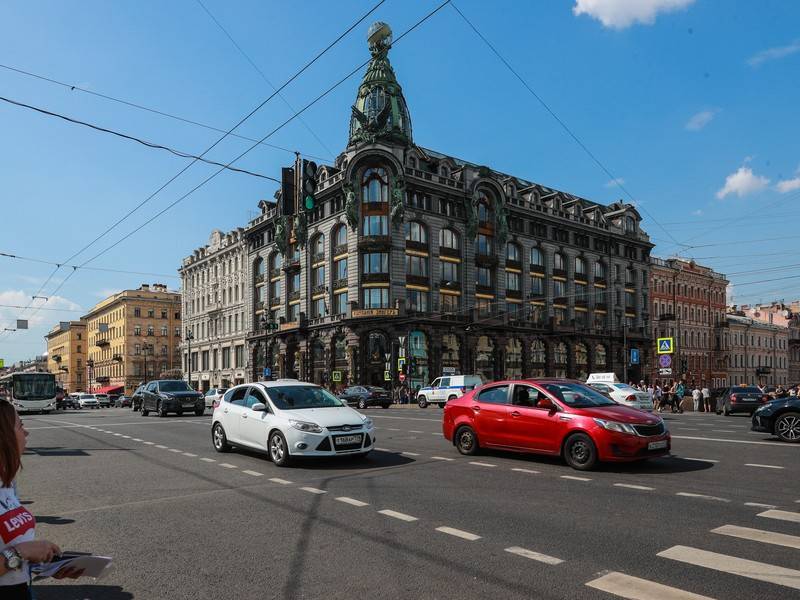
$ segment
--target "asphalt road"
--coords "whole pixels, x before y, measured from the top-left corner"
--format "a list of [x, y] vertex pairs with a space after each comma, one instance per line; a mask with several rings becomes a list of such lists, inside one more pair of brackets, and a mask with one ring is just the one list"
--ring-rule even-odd
[[37, 535], [57, 542], [65, 549], [114, 556], [114, 569], [103, 579], [64, 583], [46, 580], [36, 585], [37, 600], [261, 598], [486, 598], [513, 599], [583, 598], [698, 599], [800, 598], [800, 445], [789, 445], [749, 431], [748, 417], [696, 414], [664, 415], [672, 432], [674, 456], [639, 464], [608, 465], [589, 473], [575, 472], [556, 459], [500, 453], [463, 458], [441, 436], [439, 408], [369, 409], [377, 425], [377, 450], [366, 459], [309, 461], [287, 469], [277, 468], [263, 456], [252, 452], [215, 453], [210, 441], [210, 417], [143, 417], [124, 408], [24, 417], [30, 433], [19, 492], [37, 518]]

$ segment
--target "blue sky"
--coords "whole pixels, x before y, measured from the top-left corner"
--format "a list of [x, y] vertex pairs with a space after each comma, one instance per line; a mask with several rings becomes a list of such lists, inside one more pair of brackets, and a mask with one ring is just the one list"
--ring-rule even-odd
[[[491, 3], [456, 0], [461, 9], [638, 201], [660, 257], [681, 251], [732, 276], [734, 302], [800, 298], [800, 277], [753, 284], [748, 283], [797, 275], [795, 267], [765, 273], [766, 268], [793, 265], [800, 184], [800, 85], [800, 6], [791, 2], [726, 2], [706, 0], [577, 0]], [[124, 2], [10, 2], [0, 5], [0, 63], [223, 129], [231, 127], [273, 91], [194, 0]], [[604, 203], [625, 196], [487, 49], [453, 10], [448, 6], [396, 45], [390, 56], [409, 103], [416, 143]], [[57, 262], [65, 260], [184, 167], [188, 160], [0, 102], [0, 205], [4, 227], [0, 252]], [[110, 292], [157, 280], [177, 288], [176, 270], [182, 257], [206, 242], [211, 229], [244, 226], [260, 198], [272, 198], [274, 183], [227, 171], [88, 266], [171, 275], [171, 277], [78, 270], [31, 320], [31, 331], [0, 335], [0, 357], [12, 362], [44, 350], [43, 333], [58, 321], [76, 317]], [[202, 0], [272, 83], [278, 86], [375, 3], [359, 0], [302, 3]], [[219, 137], [218, 133], [28, 77], [0, 67], [0, 95], [191, 153], [200, 153]], [[299, 109], [367, 58], [367, 25], [378, 18], [391, 24], [396, 36], [436, 6], [436, 2], [389, 0], [283, 92], [288, 104]], [[358, 83], [356, 75], [302, 115], [323, 145], [300, 122], [292, 122], [267, 141], [314, 156], [331, 157], [346, 144], [348, 117]], [[195, 165], [109, 235], [71, 262], [79, 264], [101, 251], [213, 173], [213, 166]], [[0, 258], [0, 304], [26, 305], [52, 271], [50, 265]], [[276, 97], [237, 131], [259, 139], [294, 113]], [[277, 178], [292, 154], [260, 146], [236, 165]], [[230, 137], [207, 155], [226, 163], [250, 144]], [[0, 329], [33, 312], [0, 306]], [[60, 269], [41, 293], [49, 297], [70, 270]]]

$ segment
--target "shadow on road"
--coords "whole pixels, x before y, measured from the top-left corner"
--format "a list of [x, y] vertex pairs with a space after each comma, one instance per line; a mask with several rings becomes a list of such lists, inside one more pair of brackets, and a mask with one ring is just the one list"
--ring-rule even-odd
[[[321, 457], [295, 457], [289, 470], [308, 469], [317, 470], [321, 469], [334, 471], [341, 470], [363, 470], [390, 467], [404, 465], [415, 462], [410, 458], [398, 453], [374, 450], [364, 457], [355, 456]], [[235, 448], [234, 453], [265, 461], [268, 464], [272, 464], [266, 453], [261, 453], [241, 448]]]
[[134, 597], [132, 593], [124, 591], [121, 587], [109, 585], [67, 585], [58, 583], [54, 585], [38, 584], [34, 584], [33, 589], [36, 600], [132, 600]]
[[638, 474], [667, 474], [703, 471], [714, 467], [713, 463], [702, 461], [692, 460], [674, 456], [669, 457], [655, 458], [637, 462], [621, 463], [601, 463], [597, 469], [602, 472]]
[[64, 525], [74, 523], [74, 519], [72, 519], [56, 516], [39, 516], [35, 516], [37, 524], [60, 525]]
[[42, 456], [89, 456], [83, 449], [79, 449], [60, 447], [28, 447], [24, 454], [34, 454]]

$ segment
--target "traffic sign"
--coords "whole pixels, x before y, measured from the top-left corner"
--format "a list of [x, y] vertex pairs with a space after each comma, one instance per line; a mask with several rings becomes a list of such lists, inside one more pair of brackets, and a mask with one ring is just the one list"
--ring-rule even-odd
[[639, 350], [635, 348], [634, 348], [630, 350], [630, 364], [633, 365], [639, 364], [640, 361], [640, 357]]
[[398, 358], [397, 365], [398, 371], [403, 371], [406, 363], [405, 358]]
[[672, 368], [660, 368], [659, 371], [659, 375], [672, 375]]
[[384, 371], [384, 377], [385, 381], [390, 381], [392, 380], [392, 376], [390, 371], [386, 370], [388, 371]]
[[672, 363], [672, 356], [669, 354], [666, 354], [659, 356], [659, 363], [660, 367], [664, 368], [668, 368], [671, 367]]
[[401, 372], [399, 375], [399, 380], [400, 382], [404, 382], [406, 378], [406, 376], [405, 374]]
[[385, 360], [387, 362], [391, 360], [391, 353], [386, 353], [384, 354]]
[[271, 377], [272, 373], [272, 371], [270, 367], [265, 367], [263, 370], [263, 376], [266, 377], [264, 378]]
[[657, 338], [657, 354], [669, 354], [673, 353], [674, 349], [674, 339], [671, 337], [666, 337], [662, 338]]
[[0, 368], [4, 368], [4, 359], [0, 359]]
[[342, 380], [342, 372], [340, 371], [332, 371], [332, 381], [335, 382], [341, 382]]

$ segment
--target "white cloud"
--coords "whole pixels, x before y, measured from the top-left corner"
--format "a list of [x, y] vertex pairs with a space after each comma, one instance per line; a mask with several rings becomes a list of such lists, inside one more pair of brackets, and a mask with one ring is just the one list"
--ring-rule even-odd
[[703, 129], [707, 124], [711, 122], [717, 113], [719, 109], [710, 109], [708, 110], [704, 110], [693, 115], [686, 123], [685, 128], [690, 131], [697, 131]]
[[751, 168], [742, 166], [734, 173], [727, 176], [723, 187], [718, 191], [716, 195], [718, 199], [722, 199], [731, 194], [735, 194], [741, 197], [763, 190], [769, 185], [769, 179], [765, 177], [754, 174]]
[[585, 14], [598, 20], [606, 27], [616, 29], [623, 29], [635, 23], [640, 23], [650, 25], [654, 23], [656, 17], [659, 13], [680, 10], [692, 4], [695, 0], [575, 0], [575, 5], [572, 10], [576, 17]]
[[726, 288], [726, 296], [727, 304], [730, 305], [734, 304], [735, 292], [735, 287], [733, 283], [729, 283]]
[[111, 296], [120, 292], [121, 290], [117, 288], [103, 288], [98, 291], [93, 293], [93, 295], [101, 299], [105, 299]]
[[796, 169], [797, 176], [793, 178], [779, 181], [776, 185], [776, 189], [781, 193], [786, 193], [800, 189], [800, 167], [798, 167], [797, 171]]
[[621, 185], [624, 185], [625, 181], [624, 178], [616, 178], [609, 181], [604, 184], [604, 187], [608, 188], [612, 188], [617, 187]]
[[698, 209], [691, 212], [692, 217], [693, 216], [703, 216], [704, 212], [702, 209]]
[[757, 67], [766, 62], [781, 59], [796, 53], [800, 52], [800, 38], [784, 46], [775, 47], [760, 51], [747, 60], [747, 64], [753, 67]]
[[[0, 328], [15, 328], [17, 317], [27, 318], [29, 322], [29, 329], [45, 326], [49, 328], [61, 321], [74, 319], [80, 316], [80, 312], [56, 312], [52, 310], [41, 310], [34, 313], [36, 307], [43, 307], [49, 309], [67, 309], [67, 311], [78, 311], [82, 310], [79, 305], [61, 296], [52, 296], [46, 301], [36, 300], [28, 310], [24, 311], [18, 308], [8, 308], [4, 306], [0, 306]], [[31, 302], [31, 295], [22, 290], [5, 290], [0, 292], [0, 305], [26, 306]]]

